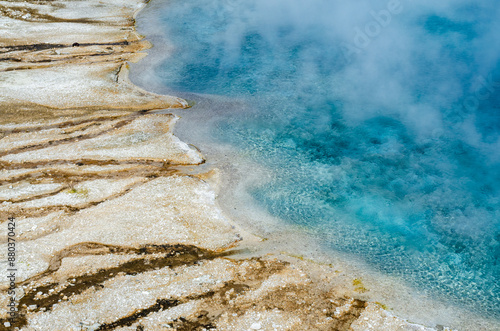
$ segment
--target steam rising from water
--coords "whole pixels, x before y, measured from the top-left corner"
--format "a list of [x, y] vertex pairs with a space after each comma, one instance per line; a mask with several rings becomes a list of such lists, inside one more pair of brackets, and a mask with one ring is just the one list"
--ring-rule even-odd
[[170, 1], [160, 14], [163, 29], [175, 49], [155, 71], [163, 84], [175, 90], [243, 98], [254, 110], [250, 112], [234, 109], [231, 116], [218, 119], [211, 133], [216, 140], [233, 145], [274, 170], [272, 182], [252, 190], [253, 196], [274, 215], [292, 223], [308, 226], [332, 249], [357, 254], [380, 270], [409, 279], [412, 284], [452, 299], [460, 304], [500, 318], [500, 44], [497, 33], [500, 29], [500, 8], [495, 1], [414, 1], [244, 0], [209, 1]]

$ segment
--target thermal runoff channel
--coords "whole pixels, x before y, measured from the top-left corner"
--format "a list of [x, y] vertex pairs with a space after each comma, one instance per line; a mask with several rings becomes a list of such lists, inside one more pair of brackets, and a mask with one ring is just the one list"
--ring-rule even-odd
[[214, 1], [169, 1], [157, 14], [162, 22], [159, 27], [168, 37], [173, 49], [155, 71], [162, 83], [175, 91], [217, 95], [246, 101], [245, 110], [234, 107], [229, 115], [218, 118], [211, 131], [212, 139], [232, 146], [273, 171], [272, 180], [252, 188], [251, 194], [269, 213], [290, 223], [306, 227], [329, 249], [358, 256], [380, 271], [406, 279], [414, 286], [489, 316], [500, 317], [500, 206], [499, 198], [500, 168], [500, 40], [500, 8], [497, 1], [422, 1], [234, 0]]

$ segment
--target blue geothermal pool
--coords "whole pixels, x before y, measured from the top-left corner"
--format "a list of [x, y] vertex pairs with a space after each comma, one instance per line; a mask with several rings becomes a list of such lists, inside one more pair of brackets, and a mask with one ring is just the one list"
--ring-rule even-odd
[[268, 212], [286, 222], [309, 228], [328, 249], [358, 256], [379, 271], [405, 279], [414, 286], [447, 298], [460, 306], [494, 318], [500, 318], [500, 40], [500, 8], [496, 1], [416, 1], [246, 0], [171, 0], [154, 13], [160, 24], [155, 28], [169, 38], [169, 52], [155, 67], [156, 79], [173, 91], [213, 95], [243, 101], [247, 107], [232, 109], [231, 116], [218, 118], [210, 133], [216, 141], [233, 146], [273, 172], [270, 181], [252, 188], [251, 195]]

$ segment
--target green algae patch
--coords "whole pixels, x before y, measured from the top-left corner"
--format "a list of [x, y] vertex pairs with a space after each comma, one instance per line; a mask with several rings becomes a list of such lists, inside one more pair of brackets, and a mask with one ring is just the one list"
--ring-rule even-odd
[[89, 192], [90, 191], [86, 188], [71, 188], [67, 190], [66, 193], [73, 194], [77, 194], [79, 196], [83, 197], [87, 197]]
[[389, 310], [389, 309], [386, 305], [379, 302], [375, 302], [375, 304], [376, 304], [380, 307], [385, 310]]
[[364, 293], [368, 291], [369, 291], [364, 285], [361, 279], [359, 278], [355, 278], [352, 283], [354, 287], [354, 290], [359, 293]]

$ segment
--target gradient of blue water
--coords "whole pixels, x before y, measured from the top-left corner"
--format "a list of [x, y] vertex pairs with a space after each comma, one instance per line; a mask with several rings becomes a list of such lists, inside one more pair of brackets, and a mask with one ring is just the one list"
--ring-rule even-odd
[[375, 19], [369, 12], [385, 10], [391, 1], [372, 1], [224, 0], [169, 1], [163, 11], [158, 12], [164, 25], [160, 26], [176, 49], [156, 71], [164, 84], [175, 90], [243, 98], [256, 110], [250, 115], [234, 108], [234, 116], [220, 120], [212, 134], [221, 141], [232, 144], [275, 171], [272, 182], [253, 190], [252, 195], [273, 214], [289, 222], [306, 226], [316, 232], [331, 249], [356, 254], [380, 270], [408, 279], [413, 285], [445, 296], [464, 306], [500, 318], [500, 82], [499, 11], [494, 1], [442, 1], [400, 2], [402, 13], [393, 14], [389, 23], [354, 52], [346, 52], [346, 45], [355, 46], [356, 28], [363, 29]]

